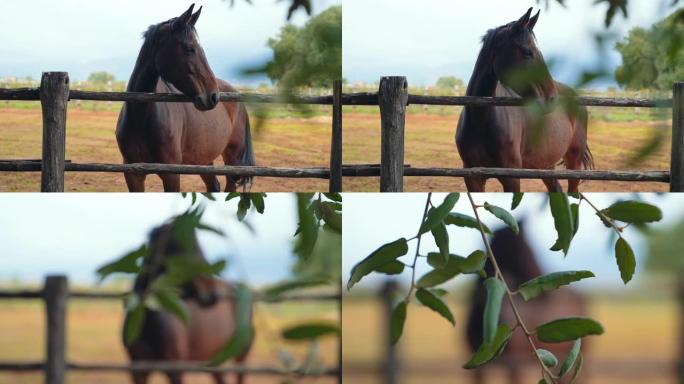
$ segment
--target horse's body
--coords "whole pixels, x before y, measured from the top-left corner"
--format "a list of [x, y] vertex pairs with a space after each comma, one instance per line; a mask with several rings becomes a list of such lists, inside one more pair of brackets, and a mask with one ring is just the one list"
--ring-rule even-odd
[[[225, 298], [225, 294], [234, 291], [235, 287], [230, 283], [214, 278], [200, 276], [182, 287], [182, 299], [190, 315], [189, 325], [184, 324], [178, 317], [168, 312], [145, 309], [145, 318], [140, 337], [130, 345], [125, 345], [131, 361], [172, 361], [207, 362], [229, 342], [236, 332], [237, 304], [234, 298]], [[164, 272], [164, 267], [159, 266], [164, 257], [188, 257], [180, 255], [181, 244], [172, 236], [172, 226], [168, 224], [159, 228], [152, 233], [150, 241], [150, 253], [152, 257], [144, 272], [135, 280], [134, 291], [139, 295], [146, 290], [155, 277]], [[195, 236], [193, 236], [191, 256], [206, 262]], [[146, 384], [149, 374], [144, 372], [136, 372], [132, 374], [134, 384]], [[167, 373], [171, 384], [182, 384], [182, 373]], [[225, 384], [222, 374], [214, 374], [215, 382], [219, 384]], [[247, 358], [249, 347], [235, 360], [240, 362]], [[243, 383], [243, 374], [237, 374], [237, 383]], [[216, 296], [220, 291], [222, 298]]]
[[[536, 126], [535, 118], [523, 107], [475, 106], [465, 106], [459, 119], [456, 137], [457, 147], [465, 168], [478, 167], [552, 169], [562, 160], [569, 170], [592, 167], [592, 159], [587, 144], [587, 111], [583, 106], [572, 110], [558, 109], [547, 114], [540, 125]], [[489, 31], [483, 39], [483, 45], [465, 95], [485, 97], [521, 97], [539, 100], [544, 103], [552, 101], [562, 94], [569, 95], [573, 93], [570, 88], [553, 80], [536, 45], [533, 30], [539, 14], [530, 19], [530, 11], [518, 21]], [[523, 76], [519, 71], [528, 70], [532, 66], [538, 67], [538, 73], [526, 84], [505, 85], [509, 76]], [[485, 191], [486, 178], [470, 177], [465, 179], [468, 190], [474, 192]], [[521, 189], [519, 179], [499, 178], [506, 192], [517, 192]], [[560, 185], [556, 179], [543, 179], [549, 191], [561, 191]], [[570, 180], [568, 191], [577, 192], [579, 180]]]
[[[194, 31], [194, 25], [201, 10], [192, 15], [192, 7], [180, 17], [150, 27], [145, 34], [145, 39], [126, 91], [135, 92], [181, 93], [194, 97], [194, 105], [189, 103], [139, 103], [125, 102], [119, 117], [116, 133], [117, 141], [125, 163], [152, 163], [210, 165], [221, 155], [226, 165], [254, 165], [249, 119], [246, 108], [241, 102], [218, 102], [218, 92], [236, 92], [234, 88], [226, 82], [215, 78], [207, 63]], [[145, 191], [145, 174], [126, 173], [125, 178], [130, 191]], [[160, 174], [165, 191], [180, 191], [180, 176], [176, 174]], [[219, 180], [212, 175], [201, 175], [208, 192], [220, 192]], [[235, 179], [227, 178], [226, 191], [235, 191], [237, 184], [250, 183], [249, 179]]]
[[[542, 274], [530, 248], [523, 236], [523, 231], [518, 236], [507, 228], [498, 231], [493, 235], [492, 250], [509, 287], [516, 289], [521, 284]], [[557, 290], [546, 293], [526, 302], [516, 294], [515, 303], [528, 330], [557, 318], [586, 316], [586, 306], [584, 297], [567, 286]], [[516, 328], [511, 339], [500, 357], [494, 360], [494, 364], [501, 364], [507, 369], [510, 383], [517, 384], [525, 382], [524, 372], [526, 368], [532, 368], [538, 373], [538, 363], [521, 328]], [[483, 338], [483, 316], [486, 299], [486, 290], [482, 283], [484, 279], [480, 279], [471, 298], [472, 305], [468, 316], [467, 329], [467, 338], [470, 349], [474, 352], [481, 345]], [[560, 343], [544, 343], [533, 337], [536, 346], [551, 351], [562, 362], [572, 346], [572, 342]], [[505, 298], [502, 307], [500, 322], [513, 327], [517, 321], [509, 303]], [[474, 376], [476, 384], [487, 382], [484, 377], [485, 366], [476, 370]], [[495, 273], [489, 260], [485, 269], [490, 277]], [[588, 348], [584, 339], [581, 352], [586, 356]]]

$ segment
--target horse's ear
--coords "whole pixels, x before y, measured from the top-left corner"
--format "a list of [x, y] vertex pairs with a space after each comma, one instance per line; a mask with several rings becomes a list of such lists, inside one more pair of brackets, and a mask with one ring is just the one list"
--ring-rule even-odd
[[528, 28], [531, 32], [533, 30], [539, 18], [540, 12], [540, 10], [538, 10], [537, 14], [530, 19], [528, 23]]
[[526, 13], [516, 22], [514, 26], [516, 30], [520, 30], [526, 27], [527, 27], [528, 23], [530, 19], [531, 13], [533, 9], [531, 6]]
[[200, 15], [202, 10], [202, 6], [200, 6], [200, 7], [196, 13], [195, 13], [191, 16], [189, 21], [188, 24], [194, 27]]
[[192, 14], [195, 4], [193, 3], [184, 13], [175, 19], [171, 25], [173, 31], [181, 30], [182, 29], [187, 25], [189, 21], [192, 16]]

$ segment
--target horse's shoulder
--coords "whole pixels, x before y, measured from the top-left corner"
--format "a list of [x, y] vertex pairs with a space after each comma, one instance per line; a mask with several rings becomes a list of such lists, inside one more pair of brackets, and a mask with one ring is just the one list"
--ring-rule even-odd
[[238, 92], [237, 88], [236, 88], [225, 80], [217, 78], [217, 81], [219, 85], [219, 90], [223, 92]]

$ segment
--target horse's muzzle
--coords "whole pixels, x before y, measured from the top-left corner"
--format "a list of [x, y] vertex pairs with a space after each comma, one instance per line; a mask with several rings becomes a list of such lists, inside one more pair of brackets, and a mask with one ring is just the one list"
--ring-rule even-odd
[[214, 109], [218, 105], [219, 101], [219, 92], [213, 92], [207, 95], [200, 95], [196, 96], [194, 100], [194, 104], [196, 108], [202, 111], [206, 111]]

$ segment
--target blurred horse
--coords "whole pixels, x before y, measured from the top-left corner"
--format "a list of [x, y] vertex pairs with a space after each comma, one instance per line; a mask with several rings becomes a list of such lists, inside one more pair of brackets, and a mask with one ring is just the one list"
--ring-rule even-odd
[[[194, 4], [180, 16], [149, 27], [144, 36], [144, 41], [127, 88], [127, 92], [181, 93], [191, 97], [194, 104], [161, 102], [125, 102], [118, 120], [116, 134], [118, 144], [124, 163], [152, 163], [210, 165], [221, 154], [226, 165], [255, 166], [249, 118], [244, 104], [237, 102], [219, 102], [219, 92], [237, 92], [228, 82], [216, 78], [209, 65], [196, 33], [195, 26], [202, 9], [193, 14]], [[138, 173], [125, 173], [126, 182], [130, 192], [144, 192], [146, 175]], [[166, 192], [180, 192], [180, 174], [159, 174]], [[225, 191], [235, 191], [237, 185], [248, 186], [253, 181], [250, 177], [236, 178], [227, 177]], [[201, 175], [208, 192], [220, 192], [220, 185], [216, 175]]]
[[[236, 333], [237, 311], [237, 303], [235, 298], [227, 298], [225, 294], [235, 291], [234, 285], [218, 279], [209, 277], [198, 277], [182, 287], [181, 297], [190, 315], [190, 321], [188, 325], [171, 313], [146, 309], [144, 324], [139, 338], [126, 348], [132, 362], [139, 361], [207, 361], [217, 354]], [[164, 260], [171, 257], [190, 257], [205, 263], [207, 262], [199, 246], [194, 231], [189, 246], [191, 252], [187, 252], [188, 246], [174, 234], [174, 223], [169, 223], [154, 230], [150, 236], [149, 247], [150, 255], [143, 266], [143, 271], [134, 282], [134, 291], [140, 296], [154, 280], [165, 272]], [[134, 384], [147, 384], [149, 372], [134, 372], [132, 375]], [[182, 373], [171, 372], [167, 374], [171, 384], [182, 384]], [[246, 359], [252, 341], [235, 361], [241, 362]], [[213, 374], [216, 384], [225, 384], [223, 374]], [[244, 378], [243, 373], [237, 373], [237, 383], [243, 383]], [[223, 298], [217, 297], [220, 292]], [[251, 322], [251, 309], [249, 316]]]
[[[456, 136], [456, 145], [465, 168], [480, 167], [553, 169], [562, 159], [567, 169], [593, 168], [593, 159], [587, 143], [588, 114], [585, 107], [567, 108], [536, 116], [520, 106], [478, 106], [466, 105], [460, 115]], [[483, 45], [467, 88], [466, 96], [493, 97], [522, 97], [526, 99], [536, 99], [543, 103], [551, 102], [561, 94], [574, 95], [574, 91], [565, 85], [554, 81], [537, 46], [533, 30], [538, 20], [539, 13], [531, 17], [532, 7], [519, 20], [488, 31], [483, 38]], [[472, 192], [484, 192], [487, 177], [465, 177], [468, 190]], [[520, 179], [502, 177], [498, 179], [506, 192], [520, 192]], [[557, 179], [543, 179], [548, 191], [563, 191]], [[577, 193], [579, 180], [569, 180], [568, 191]]]
[[[519, 235], [515, 235], [508, 227], [495, 232], [491, 243], [492, 249], [502, 273], [509, 287], [514, 290], [521, 284], [542, 274], [531, 248], [525, 239], [523, 227], [521, 222]], [[533, 329], [546, 322], [564, 317], [586, 316], [587, 311], [584, 297], [568, 287], [563, 288], [542, 294], [526, 303], [519, 295], [515, 295], [515, 302], [520, 314], [528, 329]], [[511, 339], [500, 357], [489, 364], [501, 364], [507, 368], [510, 383], [517, 384], [524, 382], [523, 367], [539, 363], [536, 358], [521, 328], [516, 328]], [[467, 322], [467, 340], [471, 351], [475, 352], [483, 342], [483, 317], [487, 294], [483, 283], [484, 279], [480, 278], [471, 297], [471, 306]], [[573, 342], [559, 343], [543, 343], [533, 336], [536, 347], [551, 351], [562, 362], [572, 346]], [[517, 322], [507, 298], [503, 300], [500, 322], [514, 327]], [[484, 373], [486, 366], [474, 370], [474, 383], [485, 383]], [[485, 269], [488, 276], [494, 276], [494, 269], [488, 259]], [[582, 345], [582, 352], [586, 357], [587, 344], [585, 338]], [[585, 375], [580, 374], [580, 383]]]

